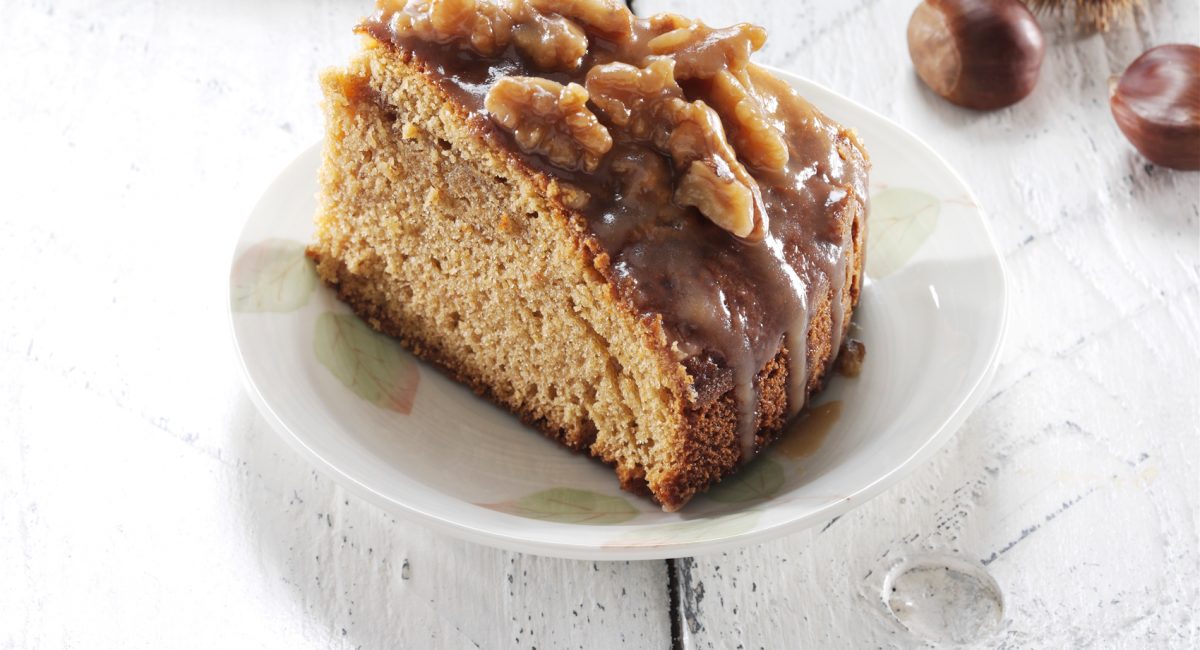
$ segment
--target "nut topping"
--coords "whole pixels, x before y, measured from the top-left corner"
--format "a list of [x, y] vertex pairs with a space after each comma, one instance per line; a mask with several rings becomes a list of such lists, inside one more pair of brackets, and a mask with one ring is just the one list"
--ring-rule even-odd
[[652, 33], [655, 35], [661, 35], [674, 30], [690, 27], [695, 23], [695, 21], [679, 14], [665, 12], [652, 15], [647, 19]]
[[496, 122], [512, 133], [518, 145], [526, 152], [542, 155], [560, 167], [591, 172], [596, 170], [602, 156], [612, 148], [613, 142], [610, 134], [587, 107], [588, 93], [584, 87], [574, 83], [565, 86], [543, 78], [514, 76], [502, 78], [496, 82], [485, 98], [485, 107]]
[[569, 72], [578, 68], [588, 49], [588, 39], [580, 27], [564, 17], [555, 15], [547, 16], [536, 14], [530, 21], [518, 25], [513, 31], [512, 37], [517, 49], [538, 68], [544, 70]]
[[789, 152], [781, 130], [772, 121], [764, 109], [761, 101], [752, 91], [753, 85], [743, 72], [736, 73], [723, 69], [712, 78], [708, 100], [721, 117], [728, 129], [729, 139], [739, 154], [751, 166], [767, 170], [778, 171], [783, 170], [789, 160]]
[[680, 204], [694, 206], [717, 225], [737, 236], [747, 239], [762, 239], [761, 231], [754, 237], [754, 226], [755, 196], [749, 187], [732, 179], [727, 169], [720, 170], [715, 166], [714, 162], [693, 161], [679, 183], [674, 195], [675, 200]]
[[694, 206], [717, 225], [737, 236], [750, 241], [762, 240], [766, 230], [766, 214], [757, 182], [739, 162], [727, 141], [718, 115], [702, 101], [688, 102], [678, 99], [668, 101], [668, 113], [674, 125], [666, 139], [665, 146], [678, 170], [685, 170], [673, 197], [677, 203]]
[[603, 114], [616, 126], [628, 131], [635, 140], [649, 140], [655, 130], [663, 121], [659, 114], [665, 98], [683, 98], [683, 92], [676, 82], [673, 73], [675, 63], [671, 58], [655, 58], [644, 69], [618, 62], [595, 66], [588, 72], [585, 83], [593, 101]]
[[757, 183], [741, 164], [727, 141], [720, 118], [714, 110], [702, 101], [687, 102], [672, 72], [676, 61], [666, 57], [653, 59], [644, 69], [621, 63], [598, 65], [588, 72], [586, 83], [595, 105], [610, 122], [626, 131], [633, 139], [652, 142], [655, 147], [668, 154], [682, 179], [674, 194], [676, 203], [694, 206], [717, 225], [739, 237], [754, 241], [764, 237], [766, 217]]
[[607, 36], [622, 38], [629, 36], [632, 32], [633, 24], [633, 16], [625, 4], [619, 0], [528, 0], [536, 10], [546, 13], [553, 13], [577, 20], [593, 30]]
[[[696, 22], [666, 32], [650, 40], [648, 46], [653, 55], [671, 55], [676, 61], [676, 79], [711, 78], [723, 70], [743, 70], [749, 62], [750, 54], [762, 47], [766, 39], [766, 32], [760, 27], [744, 23], [721, 29], [714, 29], [700, 22]], [[663, 25], [679, 24], [677, 17], [660, 20]]]
[[[638, 22], [621, 0], [380, 0], [392, 33], [438, 43], [457, 43], [484, 57], [500, 57], [511, 44], [529, 69], [562, 74], [578, 80], [584, 60], [591, 62], [582, 85], [524, 76], [500, 77], [484, 97], [484, 107], [499, 126], [511, 133], [521, 150], [544, 157], [558, 167], [591, 173], [597, 171], [615, 142], [609, 128], [619, 130], [620, 151], [610, 156], [609, 167], [620, 186], [612, 188], [656, 214], [676, 213], [690, 205], [722, 229], [750, 242], [762, 239], [766, 231], [766, 215], [759, 184], [746, 168], [773, 173], [784, 172], [791, 154], [779, 120], [754, 76], [748, 57], [765, 43], [765, 30], [747, 23], [719, 29], [673, 14], [659, 14]], [[589, 52], [589, 37], [604, 39], [604, 45]], [[687, 80], [688, 95], [679, 84]], [[589, 202], [585, 192], [579, 203]]]
[[390, 26], [396, 34], [411, 34], [421, 39], [441, 43], [465, 40], [479, 53], [487, 56], [498, 54], [508, 45], [515, 20], [521, 17], [524, 9], [523, 0], [408, 0], [392, 14]]

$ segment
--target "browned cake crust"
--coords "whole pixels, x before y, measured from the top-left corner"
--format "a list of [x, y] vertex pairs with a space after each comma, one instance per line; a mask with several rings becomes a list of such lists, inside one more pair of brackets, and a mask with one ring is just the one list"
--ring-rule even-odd
[[[648, 493], [667, 510], [675, 510], [740, 466], [738, 408], [730, 376], [720, 367], [682, 360], [669, 343], [660, 319], [639, 314], [618, 292], [607, 252], [588, 233], [582, 215], [566, 207], [560, 183], [479, 135], [462, 106], [431, 79], [421, 62], [370, 39], [363, 54], [345, 70], [326, 73], [322, 79], [328, 127], [316, 241], [309, 250], [323, 280], [371, 326], [399, 340], [406, 348], [564, 445], [614, 465], [623, 488]], [[860, 293], [864, 240], [862, 197], [851, 197], [835, 225], [850, 242], [844, 286], [821, 297], [808, 333], [808, 393], [819, 390], [834, 359], [833, 301], [839, 301], [848, 315]], [[758, 372], [756, 451], [776, 438], [788, 418], [788, 349], [783, 348]], [[488, 295], [488, 291], [522, 297], [510, 318], [500, 318], [493, 303], [450, 309], [446, 302]], [[437, 238], [446, 239], [453, 228], [453, 247], [426, 251]], [[589, 376], [593, 357], [605, 367]], [[568, 312], [565, 317], [551, 313], [556, 303]], [[528, 334], [505, 336], [506, 329]]]

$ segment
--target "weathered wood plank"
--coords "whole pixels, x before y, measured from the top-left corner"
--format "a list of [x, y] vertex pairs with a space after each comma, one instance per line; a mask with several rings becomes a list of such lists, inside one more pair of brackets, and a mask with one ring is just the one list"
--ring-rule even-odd
[[[722, 23], [745, 20], [770, 26], [771, 36], [760, 60], [806, 75], [885, 114], [927, 140], [960, 170], [983, 202], [1012, 276], [1013, 309], [1009, 344], [990, 399], [936, 458], [893, 489], [827, 526], [733, 553], [677, 562], [684, 630], [688, 647], [903, 647], [950, 637], [1018, 647], [1139, 646], [1193, 647], [1197, 641], [1197, 509], [1197, 433], [1200, 300], [1200, 176], [1148, 166], [1125, 142], [1107, 113], [1107, 79], [1147, 47], [1164, 42], [1200, 40], [1196, 3], [1154, 2], [1135, 21], [1105, 36], [1078, 36], [1066, 21], [1044, 20], [1050, 44], [1040, 84], [1032, 96], [1014, 108], [983, 115], [964, 111], [940, 101], [916, 81], [909, 64], [903, 33], [914, 2], [731, 3], [714, 0], [637, 0], [638, 13], [668, 10]], [[942, 623], [991, 616], [988, 575], [1004, 601], [1001, 621], [988, 631]], [[897, 582], [896, 607], [915, 632], [907, 631], [890, 611], [888, 574], [907, 568], [917, 567]], [[947, 564], [984, 577], [977, 584], [944, 569]]]
[[322, 135], [315, 75], [320, 67], [342, 62], [357, 45], [350, 29], [370, 2], [59, 2], [21, 0], [4, 3], [0, 25], [0, 176], [4, 177], [5, 209], [0, 224], [0, 269], [10, 280], [0, 300], [0, 647], [646, 647], [669, 645], [667, 578], [663, 563], [599, 563], [562, 561], [497, 551], [444, 537], [395, 519], [345, 493], [289, 449], [264, 423], [244, 395], [230, 350], [222, 295], [233, 240], [254, 200], [281, 167]]

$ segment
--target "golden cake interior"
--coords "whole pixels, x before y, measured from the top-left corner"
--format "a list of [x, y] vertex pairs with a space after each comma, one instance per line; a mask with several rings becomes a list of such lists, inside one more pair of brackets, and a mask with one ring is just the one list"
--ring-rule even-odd
[[[714, 30], [679, 17], [634, 18], [623, 6], [602, 1], [409, 2], [388, 3], [360, 27], [365, 47], [348, 66], [322, 75], [327, 127], [315, 240], [310, 249], [321, 276], [368, 323], [561, 443], [613, 465], [624, 488], [647, 492], [667, 510], [677, 509], [764, 448], [821, 384], [845, 334], [859, 292], [864, 238], [866, 158], [852, 133], [834, 124], [765, 72], [734, 55], [762, 43], [756, 32]], [[769, 303], [781, 286], [731, 274], [738, 264], [789, 279], [777, 310]], [[693, 32], [690, 55], [685, 33], [675, 36], [674, 52], [654, 54], [648, 43], [679, 28]], [[711, 108], [741, 91], [729, 111], [742, 111], [741, 127]], [[828, 182], [808, 194], [786, 194], [815, 173]], [[767, 115], [765, 133], [753, 134], [746, 111]], [[819, 214], [793, 215], [801, 201], [825, 201]], [[617, 87], [636, 90], [635, 98], [602, 92]], [[704, 41], [716, 46], [695, 54]]]

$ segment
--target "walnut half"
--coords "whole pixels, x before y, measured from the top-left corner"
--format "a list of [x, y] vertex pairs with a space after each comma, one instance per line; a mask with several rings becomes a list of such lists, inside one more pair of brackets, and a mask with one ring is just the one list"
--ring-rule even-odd
[[676, 203], [695, 207], [711, 221], [726, 231], [749, 241], [762, 240], [766, 230], [766, 214], [757, 182], [739, 161], [733, 149], [727, 142], [719, 114], [702, 101], [688, 102], [672, 74], [675, 62], [672, 58], [653, 58], [644, 69], [617, 62], [596, 66], [588, 72], [586, 83], [595, 105], [611, 123], [624, 129], [635, 139], [652, 143], [659, 150], [669, 155], [680, 178], [673, 197]]
[[587, 74], [585, 84], [594, 103], [612, 124], [626, 131], [635, 140], [649, 141], [663, 126], [662, 108], [666, 99], [683, 97], [683, 91], [674, 80], [673, 69], [675, 64], [672, 59], [664, 57], [654, 59], [642, 69], [619, 61], [595, 66]]
[[767, 223], [765, 209], [757, 182], [738, 160], [727, 140], [719, 117], [714, 110], [702, 101], [687, 102], [676, 98], [668, 103], [668, 113], [674, 125], [666, 141], [666, 147], [677, 167], [684, 172], [673, 197], [680, 204], [694, 206], [718, 226], [737, 236], [750, 241], [760, 241], [765, 235]]
[[507, 46], [511, 38], [514, 22], [523, 16], [524, 0], [386, 0], [380, 6], [395, 12], [391, 15], [390, 27], [395, 34], [411, 34], [423, 40], [441, 43], [456, 41], [467, 41], [478, 53], [488, 56], [498, 54]]
[[761, 100], [754, 92], [754, 86], [744, 71], [733, 72], [725, 70], [716, 74], [710, 81], [707, 99], [720, 116], [727, 127], [729, 138], [734, 147], [746, 162], [756, 168], [775, 171], [782, 171], [791, 157], [781, 129], [774, 124], [767, 113]]
[[614, 146], [611, 135], [587, 107], [588, 93], [584, 87], [574, 83], [563, 85], [547, 79], [532, 77], [511, 76], [502, 78], [495, 83], [485, 98], [485, 106], [492, 118], [512, 134], [523, 151], [542, 155], [560, 167], [591, 172], [596, 171], [602, 157]]
[[653, 55], [669, 55], [676, 59], [676, 77], [680, 79], [709, 79], [722, 70], [742, 70], [748, 65], [751, 53], [761, 48], [766, 40], [766, 31], [759, 26], [743, 23], [720, 29], [715, 29], [698, 21], [693, 22], [669, 15], [652, 19], [652, 26], [663, 28], [675, 27], [651, 39], [647, 44]]
[[577, 69], [588, 51], [588, 40], [582, 29], [574, 23], [562, 16], [535, 14], [530, 20], [519, 25], [513, 30], [513, 40], [518, 50], [538, 68], [544, 70], [569, 72]]
[[718, 168], [719, 158], [707, 161], [697, 160], [692, 162], [680, 180], [674, 194], [675, 201], [680, 204], [694, 206], [718, 226], [739, 237], [749, 240], [760, 240], [763, 235], [762, 231], [755, 232], [754, 214], [756, 197], [751, 187], [737, 181], [728, 170]]
[[625, 38], [632, 33], [633, 15], [622, 0], [529, 0], [530, 4], [538, 11], [557, 14], [574, 19], [594, 31], [610, 37]]

